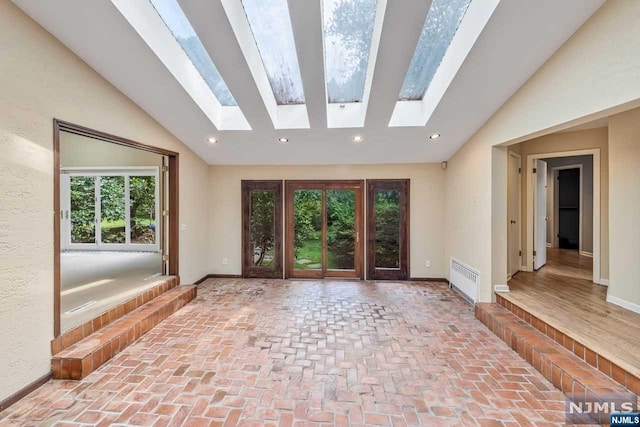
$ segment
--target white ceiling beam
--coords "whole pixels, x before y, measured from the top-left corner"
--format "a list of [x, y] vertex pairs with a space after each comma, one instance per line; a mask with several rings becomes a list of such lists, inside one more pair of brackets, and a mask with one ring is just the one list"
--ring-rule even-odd
[[321, 2], [320, 0], [310, 1], [289, 0], [288, 2], [294, 37], [301, 74], [311, 129], [321, 129], [326, 128], [326, 119], [324, 63]]
[[365, 124], [366, 128], [386, 128], [392, 113], [411, 61], [428, 11], [431, 4], [430, 0], [404, 0], [400, 1], [388, 1], [387, 7], [373, 80], [369, 104], [376, 108], [368, 108]]

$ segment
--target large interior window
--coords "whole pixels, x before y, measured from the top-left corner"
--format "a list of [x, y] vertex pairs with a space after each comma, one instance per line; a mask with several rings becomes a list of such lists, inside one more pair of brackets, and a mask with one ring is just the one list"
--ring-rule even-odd
[[367, 231], [368, 235], [367, 244], [367, 279], [378, 279], [405, 280], [409, 278], [408, 256], [409, 244], [408, 228], [409, 224], [409, 180], [368, 180], [368, 190]]
[[56, 193], [54, 231], [55, 246], [54, 265], [54, 332], [55, 336], [91, 321], [117, 306], [140, 295], [166, 281], [168, 275], [178, 275], [178, 153], [149, 146], [72, 124], [55, 120], [54, 125], [55, 176], [54, 185]]

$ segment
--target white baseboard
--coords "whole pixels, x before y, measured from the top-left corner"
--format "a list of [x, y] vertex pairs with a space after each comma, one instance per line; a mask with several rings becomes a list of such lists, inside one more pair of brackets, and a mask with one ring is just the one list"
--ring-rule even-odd
[[527, 266], [523, 265], [520, 267], [520, 271], [528, 272], [532, 272], [531, 271]]
[[593, 258], [593, 253], [585, 251], [580, 251], [579, 255], [580, 254], [582, 256]]
[[609, 279], [599, 279], [594, 282], [595, 283], [604, 286], [609, 286]]
[[547, 242], [546, 245], [547, 248], [552, 248], [552, 244]]
[[494, 285], [494, 291], [500, 293], [509, 293], [510, 291], [509, 286], [505, 284], [501, 285]]
[[607, 296], [606, 301], [637, 313], [640, 313], [640, 305], [612, 296]]

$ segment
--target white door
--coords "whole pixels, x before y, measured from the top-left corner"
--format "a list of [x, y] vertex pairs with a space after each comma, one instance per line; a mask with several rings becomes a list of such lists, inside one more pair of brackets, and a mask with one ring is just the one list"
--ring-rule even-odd
[[534, 203], [535, 222], [534, 223], [534, 270], [537, 270], [546, 264], [547, 211], [546, 203], [547, 199], [546, 189], [547, 191], [547, 163], [541, 160], [535, 160], [535, 165], [536, 173], [534, 174], [535, 180]]
[[508, 180], [507, 184], [508, 198], [508, 211], [507, 215], [508, 237], [508, 267], [509, 275], [513, 275], [519, 271], [521, 266], [520, 219], [520, 205], [521, 201], [520, 194], [521, 189], [520, 172], [520, 157], [513, 153], [509, 153], [508, 164]]

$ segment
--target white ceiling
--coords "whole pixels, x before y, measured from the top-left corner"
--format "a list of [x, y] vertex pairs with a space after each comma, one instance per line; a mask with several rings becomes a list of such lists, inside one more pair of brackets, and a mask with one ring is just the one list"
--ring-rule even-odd
[[[252, 130], [218, 130], [109, 0], [12, 0], [22, 9], [109, 81], [210, 164], [333, 164], [433, 162], [448, 160], [523, 83], [603, 4], [605, 0], [502, 0], [499, 4], [425, 126], [415, 127], [388, 127], [389, 123], [430, 3], [426, 0], [388, 1], [364, 128], [328, 129], [323, 64], [321, 10], [320, 0], [288, 1], [304, 88], [310, 125], [309, 129], [275, 130], [220, 0], [178, 0], [238, 103]], [[352, 136], [364, 135], [365, 143], [353, 144]], [[438, 132], [443, 136], [433, 142], [427, 137]], [[214, 145], [207, 142], [209, 136], [215, 136], [220, 142]], [[289, 144], [277, 143], [279, 137], [289, 137]]]

